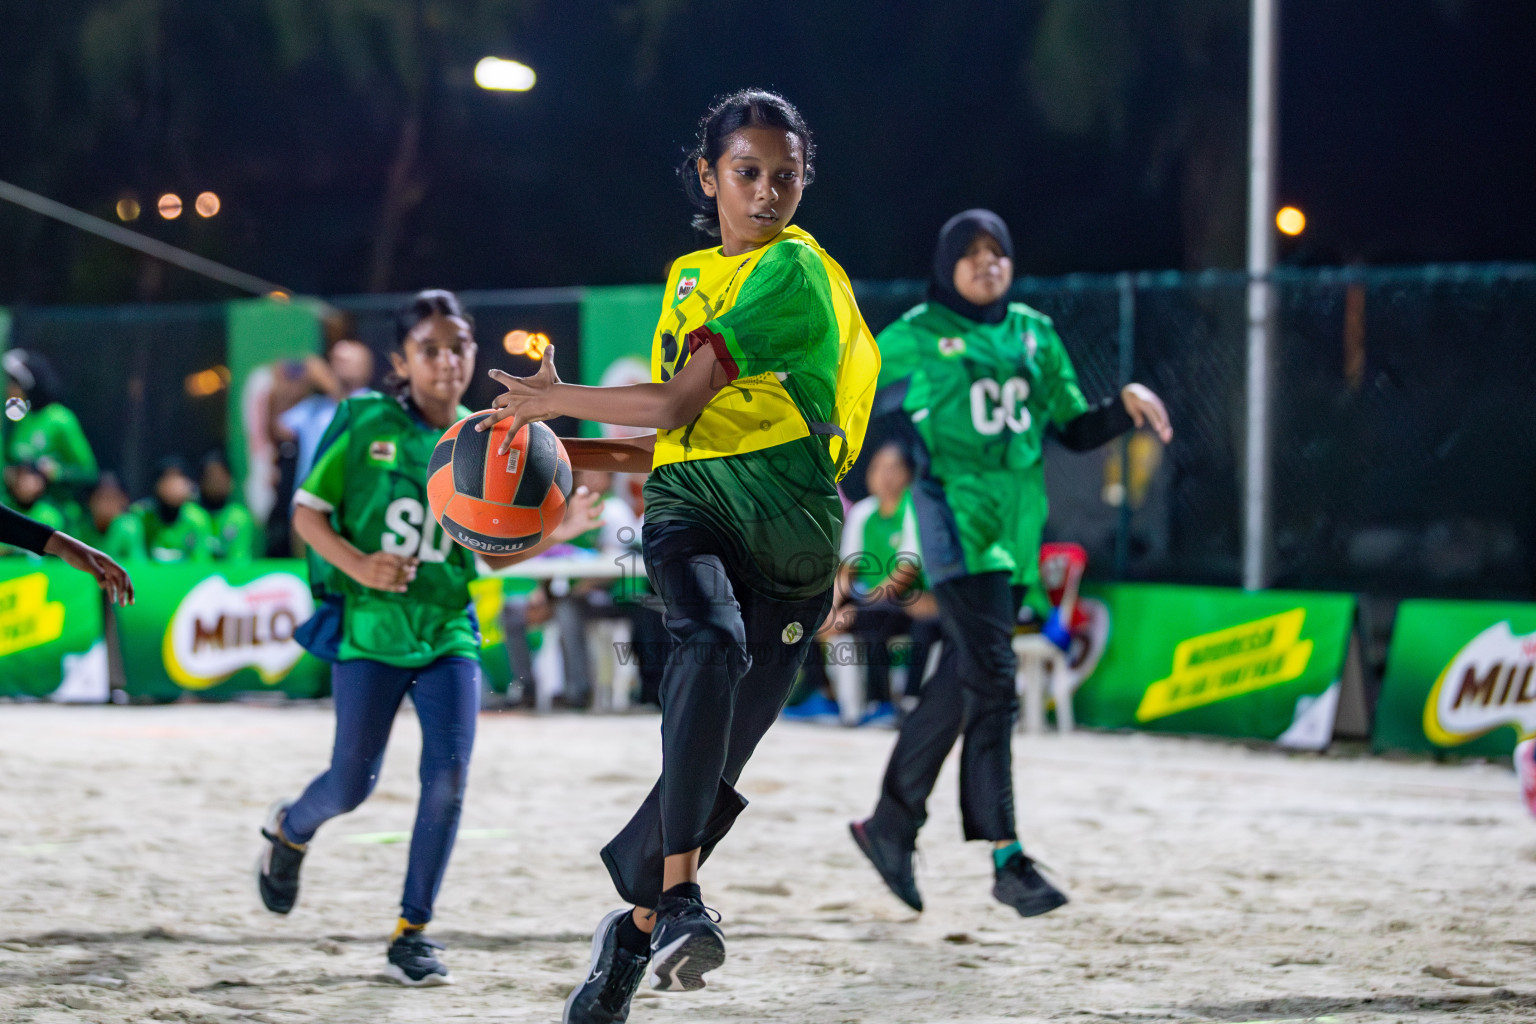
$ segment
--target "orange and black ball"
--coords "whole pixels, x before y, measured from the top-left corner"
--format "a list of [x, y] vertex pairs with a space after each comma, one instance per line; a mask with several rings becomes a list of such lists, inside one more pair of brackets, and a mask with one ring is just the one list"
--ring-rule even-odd
[[481, 554], [498, 555], [517, 553], [537, 544], [562, 521], [572, 486], [572, 471], [568, 455], [562, 443], [543, 422], [521, 426], [507, 454], [497, 454], [511, 424], [510, 418], [481, 433], [473, 428], [491, 413], [477, 412], [463, 419], [445, 431], [429, 460], [427, 486], [429, 505], [443, 530], [460, 544]]

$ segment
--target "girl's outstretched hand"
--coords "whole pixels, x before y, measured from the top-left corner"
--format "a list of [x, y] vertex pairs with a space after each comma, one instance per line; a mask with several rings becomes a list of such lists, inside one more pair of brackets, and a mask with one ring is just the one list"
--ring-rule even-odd
[[57, 556], [68, 564], [93, 576], [112, 604], [126, 606], [134, 603], [134, 592], [130, 576], [116, 561], [104, 553], [59, 530], [54, 533], [45, 546], [45, 553]]
[[1125, 408], [1138, 428], [1148, 427], [1152, 430], [1165, 445], [1172, 440], [1173, 432], [1167, 410], [1161, 399], [1148, 388], [1141, 384], [1133, 383], [1122, 388], [1121, 397]]
[[483, 431], [510, 417], [514, 421], [497, 453], [506, 454], [510, 449], [512, 440], [524, 424], [551, 419], [558, 415], [553, 406], [554, 388], [561, 383], [554, 366], [554, 345], [545, 350], [539, 370], [530, 377], [515, 377], [499, 369], [489, 370], [490, 376], [508, 389], [492, 401], [492, 414], [476, 423], [476, 431]]
[[581, 485], [570, 496], [564, 517], [559, 525], [551, 535], [551, 540], [556, 543], [567, 542], [603, 525], [604, 496]]

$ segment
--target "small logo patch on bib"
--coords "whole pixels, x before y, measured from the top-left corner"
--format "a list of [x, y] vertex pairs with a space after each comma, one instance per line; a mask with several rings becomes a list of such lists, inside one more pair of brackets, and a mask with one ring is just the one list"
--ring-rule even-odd
[[938, 349], [941, 355], [948, 357], [958, 356], [964, 353], [966, 349], [966, 344], [964, 338], [954, 337], [943, 337], [938, 340]]
[[369, 457], [374, 461], [384, 463], [393, 463], [396, 458], [396, 444], [392, 441], [375, 441], [370, 444], [369, 451]]
[[796, 644], [804, 635], [804, 629], [801, 623], [797, 621], [789, 624], [784, 628], [781, 635], [782, 639], [785, 644]]
[[681, 272], [675, 293], [674, 306], [686, 299], [696, 288], [699, 282], [699, 270], [686, 269]]

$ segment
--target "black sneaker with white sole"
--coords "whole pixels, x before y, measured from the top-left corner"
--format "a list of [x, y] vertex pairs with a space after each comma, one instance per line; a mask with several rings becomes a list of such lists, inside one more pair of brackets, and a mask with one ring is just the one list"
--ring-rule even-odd
[[261, 834], [267, 843], [258, 860], [257, 867], [258, 888], [263, 904], [269, 911], [280, 914], [288, 914], [295, 904], [299, 893], [300, 870], [306, 851], [306, 846], [290, 843], [283, 835], [281, 825], [289, 804], [281, 801], [270, 807]]
[[399, 983], [414, 987], [422, 987], [452, 984], [447, 966], [436, 957], [436, 952], [445, 948], [442, 944], [427, 938], [420, 930], [407, 930], [394, 939], [388, 949], [386, 975]]
[[1000, 902], [1012, 907], [1024, 918], [1045, 914], [1067, 903], [1069, 898], [1042, 876], [1031, 859], [1021, 852], [1013, 854], [1003, 866], [996, 869], [993, 896]]
[[620, 946], [618, 939], [619, 926], [630, 909], [612, 911], [600, 923], [594, 935], [588, 977], [570, 993], [564, 1007], [562, 1024], [623, 1024], [628, 1018], [631, 1001], [650, 961], [649, 956], [640, 956]]
[[689, 897], [662, 897], [656, 909], [656, 924], [651, 941], [651, 972], [653, 989], [660, 991], [694, 991], [705, 987], [704, 974], [721, 966], [726, 956], [723, 932], [717, 924], [718, 915], [699, 900]]

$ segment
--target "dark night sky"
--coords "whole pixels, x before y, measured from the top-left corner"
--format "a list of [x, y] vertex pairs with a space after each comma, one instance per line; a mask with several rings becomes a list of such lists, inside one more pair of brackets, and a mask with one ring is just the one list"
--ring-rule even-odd
[[[1247, 57], [1245, 0], [1206, 0], [1223, 14], [1197, 36], [1181, 36], [1163, 15], [1201, 0], [1103, 0], [1129, 14], [1132, 69], [1118, 109], [1073, 135], [1042, 114], [1026, 69], [1050, 0], [1011, 4], [842, 1], [838, 3], [681, 3], [648, 50], [619, 5], [540, 4], [486, 51], [522, 59], [540, 72], [538, 88], [525, 95], [488, 95], [466, 83], [472, 47], [446, 48], [428, 95], [420, 165], [423, 200], [407, 217], [387, 286], [478, 288], [654, 281], [672, 256], [696, 246], [673, 170], [708, 99], [743, 84], [777, 87], [801, 105], [819, 139], [818, 177], [798, 217], [857, 278], [922, 277], [937, 225], [963, 206], [991, 205], [1013, 225], [1024, 274], [1227, 264], [1244, 216], [1240, 177], [1200, 178], [1197, 148], [1242, 156]], [[283, 73], [265, 55], [258, 3], [200, 4], [164, 0], [159, 53], [95, 105], [91, 130], [72, 128], [86, 91], [70, 84], [71, 16], [83, 21], [95, 4], [65, 4], [47, 27], [15, 9], [0, 14], [0, 66], [52, 48], [55, 65], [0, 75], [0, 100], [31, 113], [32, 130], [0, 124], [0, 176], [105, 216], [125, 190], [149, 199], [165, 188], [220, 191], [226, 210], [214, 222], [140, 220], [135, 227], [301, 290], [333, 294], [363, 290], [399, 118], [383, 85], [374, 96], [346, 92], [332, 70], [315, 62]], [[1536, 259], [1535, 4], [1506, 0], [1283, 0], [1280, 198], [1308, 211], [1308, 234], [1281, 249], [1290, 261], [1314, 264]], [[113, 301], [226, 294], [178, 273], [147, 285], [135, 259], [8, 209], [0, 211], [0, 302]], [[38, 81], [50, 81], [56, 132], [39, 102]], [[1193, 222], [1228, 246], [1197, 244]]]

